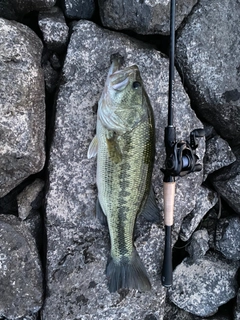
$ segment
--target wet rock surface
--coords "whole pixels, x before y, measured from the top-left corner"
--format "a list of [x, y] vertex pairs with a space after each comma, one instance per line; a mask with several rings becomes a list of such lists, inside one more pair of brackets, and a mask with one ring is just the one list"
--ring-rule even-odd
[[4, 319], [19, 319], [26, 316], [31, 316], [31, 314], [37, 313], [41, 307], [43, 302], [43, 280], [41, 264], [39, 258], [35, 245], [35, 242], [27, 228], [15, 217], [11, 215], [0, 215], [0, 271], [0, 288], [1, 292], [0, 305], [0, 316], [4, 317]]
[[0, 69], [1, 74], [0, 81], [0, 133], [1, 137], [0, 144], [0, 197], [5, 195], [16, 186], [30, 175], [40, 171], [43, 167], [45, 160], [44, 139], [45, 141], [45, 101], [43, 72], [40, 65], [42, 49], [42, 44], [40, 40], [32, 30], [25, 26], [18, 23], [0, 19], [0, 40], [1, 44]]

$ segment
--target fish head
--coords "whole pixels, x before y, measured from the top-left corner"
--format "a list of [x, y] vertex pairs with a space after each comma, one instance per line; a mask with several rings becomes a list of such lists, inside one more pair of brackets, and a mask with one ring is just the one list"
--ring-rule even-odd
[[99, 102], [98, 116], [103, 125], [109, 130], [112, 130], [119, 134], [122, 134], [135, 128], [141, 121], [146, 113], [144, 106], [143, 99], [145, 93], [142, 80], [140, 74], [138, 67], [135, 65], [119, 70], [117, 62], [113, 61], [109, 71], [103, 92]]

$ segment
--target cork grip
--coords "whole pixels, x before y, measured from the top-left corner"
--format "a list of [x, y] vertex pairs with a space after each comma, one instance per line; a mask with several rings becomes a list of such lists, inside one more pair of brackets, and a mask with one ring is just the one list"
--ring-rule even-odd
[[164, 182], [163, 185], [164, 204], [164, 218], [165, 226], [172, 226], [173, 224], [173, 218], [174, 206], [175, 188], [175, 182]]

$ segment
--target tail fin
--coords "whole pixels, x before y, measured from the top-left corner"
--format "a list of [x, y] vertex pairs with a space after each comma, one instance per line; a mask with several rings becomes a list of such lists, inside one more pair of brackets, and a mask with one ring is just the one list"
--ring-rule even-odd
[[114, 260], [114, 258], [110, 257], [106, 269], [106, 275], [107, 275], [109, 291], [114, 292], [122, 288], [126, 288], [137, 289], [142, 292], [147, 291], [151, 289], [151, 284], [148, 277], [146, 270], [135, 248], [133, 253], [131, 257], [123, 257], [118, 261]]

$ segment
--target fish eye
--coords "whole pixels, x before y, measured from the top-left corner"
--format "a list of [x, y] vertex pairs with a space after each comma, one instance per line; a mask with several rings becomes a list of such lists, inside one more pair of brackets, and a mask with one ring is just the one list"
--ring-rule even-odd
[[137, 89], [141, 87], [141, 83], [137, 81], [134, 81], [132, 85], [133, 89]]

